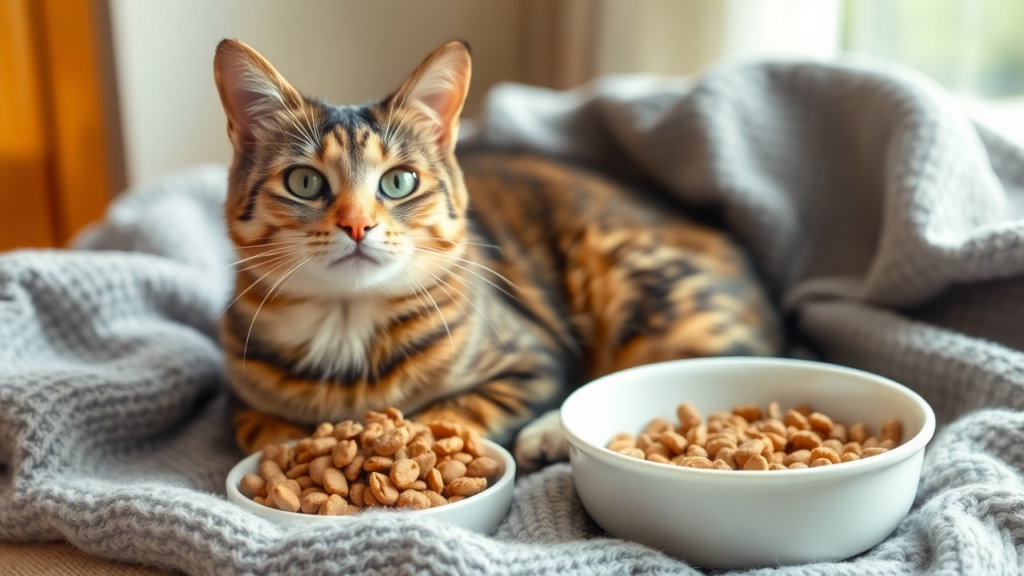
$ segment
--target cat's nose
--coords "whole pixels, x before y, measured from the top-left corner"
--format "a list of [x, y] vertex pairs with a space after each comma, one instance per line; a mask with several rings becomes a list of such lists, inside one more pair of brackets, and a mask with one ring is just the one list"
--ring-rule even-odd
[[369, 230], [373, 228], [376, 224], [369, 216], [361, 215], [348, 215], [339, 217], [338, 226], [348, 234], [353, 240], [357, 242], [361, 241]]

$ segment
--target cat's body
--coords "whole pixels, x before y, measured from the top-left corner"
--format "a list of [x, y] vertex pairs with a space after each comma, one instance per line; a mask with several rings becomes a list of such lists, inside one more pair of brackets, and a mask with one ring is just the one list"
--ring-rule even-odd
[[[770, 310], [741, 252], [722, 233], [692, 223], [676, 210], [596, 175], [528, 155], [475, 154], [455, 160], [454, 135], [468, 79], [468, 52], [455, 42], [437, 51], [391, 99], [363, 107], [333, 107], [301, 98], [259, 57], [237, 42], [219, 47], [218, 58], [236, 57], [248, 68], [236, 78], [223, 79], [232, 69], [218, 63], [218, 79], [236, 149], [226, 213], [232, 238], [242, 256], [235, 299], [225, 315], [222, 334], [233, 390], [247, 407], [234, 416], [239, 444], [249, 451], [299, 432], [294, 426], [360, 418], [364, 411], [392, 405], [425, 420], [441, 417], [457, 420], [501, 441], [557, 403], [583, 379], [650, 362], [702, 356], [775, 353], [778, 338]], [[323, 181], [319, 194], [305, 199], [319, 175]], [[270, 110], [263, 116], [246, 119], [246, 110]]]

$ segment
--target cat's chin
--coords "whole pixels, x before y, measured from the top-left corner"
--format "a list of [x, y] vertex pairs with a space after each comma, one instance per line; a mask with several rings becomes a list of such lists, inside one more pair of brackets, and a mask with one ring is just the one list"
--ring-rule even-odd
[[380, 265], [380, 261], [372, 256], [362, 252], [356, 252], [337, 259], [331, 262], [329, 267], [341, 270], [357, 271], [362, 268]]
[[371, 256], [359, 255], [351, 255], [298, 273], [296, 278], [287, 285], [287, 292], [294, 297], [329, 299], [347, 299], [391, 297], [401, 296], [410, 291], [401, 280], [401, 264], [396, 262], [382, 263]]

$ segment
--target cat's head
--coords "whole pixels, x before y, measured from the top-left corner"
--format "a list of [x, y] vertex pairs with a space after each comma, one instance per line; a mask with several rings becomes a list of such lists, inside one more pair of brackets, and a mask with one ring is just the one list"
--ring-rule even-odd
[[445, 44], [426, 59], [393, 95], [378, 102], [355, 106], [337, 106], [302, 96], [255, 50], [236, 40], [224, 40], [217, 48], [214, 65], [216, 83], [228, 120], [228, 133], [234, 148], [225, 212], [230, 236], [243, 260], [238, 267], [288, 296], [315, 296], [404, 295], [436, 282], [462, 256], [468, 196], [454, 154], [460, 115], [470, 82], [471, 66], [468, 47], [459, 41]]

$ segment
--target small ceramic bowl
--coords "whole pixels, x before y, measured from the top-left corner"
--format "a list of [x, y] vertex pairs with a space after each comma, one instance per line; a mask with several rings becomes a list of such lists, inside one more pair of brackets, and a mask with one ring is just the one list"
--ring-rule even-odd
[[[499, 445], [487, 440], [483, 440], [489, 456], [499, 463], [501, 470], [497, 480], [481, 493], [444, 506], [422, 510], [393, 510], [394, 514], [405, 514], [416, 517], [428, 518], [486, 534], [495, 531], [510, 511], [516, 469], [514, 460], [510, 453]], [[260, 454], [253, 454], [239, 462], [229, 473], [226, 480], [226, 492], [229, 500], [265, 519], [284, 524], [310, 524], [351, 521], [356, 516], [323, 516], [290, 512], [269, 508], [259, 504], [244, 496], [237, 488], [243, 475], [250, 473], [257, 474]]]
[[[575, 391], [561, 406], [562, 428], [570, 444], [570, 459], [577, 492], [592, 518], [612, 535], [650, 545], [701, 567], [719, 569], [793, 564], [844, 559], [867, 550], [891, 534], [910, 509], [917, 490], [926, 445], [935, 431], [934, 412], [920, 396], [895, 382], [873, 374], [822, 363], [778, 359], [720, 358], [675, 361], [639, 367], [602, 377]], [[677, 423], [676, 406], [685, 401], [693, 403], [705, 417], [712, 411], [730, 411], [734, 405], [753, 402], [763, 406], [775, 399], [785, 408], [805, 403], [847, 425], [862, 421], [877, 434], [883, 421], [896, 417], [901, 423], [903, 444], [885, 453], [854, 462], [806, 469], [762, 472], [696, 469], [657, 464], [621, 455], [604, 448], [616, 432], [638, 433], [655, 416]]]

